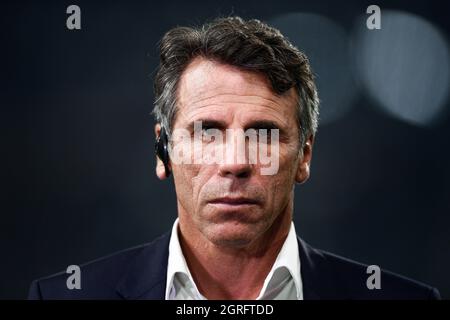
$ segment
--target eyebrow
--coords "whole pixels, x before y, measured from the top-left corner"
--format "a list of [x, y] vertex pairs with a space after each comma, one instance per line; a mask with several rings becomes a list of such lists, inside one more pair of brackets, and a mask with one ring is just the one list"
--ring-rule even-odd
[[202, 128], [209, 128], [226, 129], [226, 124], [224, 121], [208, 119], [197, 119], [191, 122], [190, 122], [187, 128], [191, 133], [192, 131], [193, 133], [194, 129], [195, 122], [201, 122]]
[[[261, 129], [265, 129], [269, 130], [274, 129], [278, 129], [280, 135], [285, 135], [286, 131], [276, 122], [271, 120], [253, 120], [246, 124], [244, 130], [245, 131], [249, 129], [253, 129], [257, 130]], [[197, 119], [194, 121], [190, 122], [187, 128], [190, 132], [194, 132], [194, 122], [201, 122], [203, 128], [215, 128], [220, 130], [224, 130], [227, 128], [227, 124], [224, 121], [212, 119]]]
[[245, 130], [250, 129], [257, 129], [255, 130], [262, 129], [269, 129], [267, 130], [273, 129], [277, 129], [281, 131], [279, 132], [283, 131], [280, 125], [274, 121], [268, 120], [254, 120], [256, 121], [252, 121], [246, 125]]

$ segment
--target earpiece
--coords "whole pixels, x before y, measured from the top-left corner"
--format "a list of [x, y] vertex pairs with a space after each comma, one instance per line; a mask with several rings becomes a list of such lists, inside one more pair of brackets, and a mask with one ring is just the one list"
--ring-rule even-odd
[[166, 177], [170, 177], [171, 171], [169, 167], [169, 162], [168, 141], [168, 137], [164, 127], [161, 127], [160, 134], [156, 139], [155, 144], [155, 153], [159, 159], [163, 162], [165, 170]]

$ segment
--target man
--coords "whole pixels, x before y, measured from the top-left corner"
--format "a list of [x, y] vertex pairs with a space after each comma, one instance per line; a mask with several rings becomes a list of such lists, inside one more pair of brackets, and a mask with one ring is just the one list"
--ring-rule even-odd
[[[307, 58], [276, 30], [257, 20], [244, 21], [236, 16], [216, 20], [198, 29], [180, 27], [170, 30], [161, 41], [160, 66], [155, 80], [156, 150], [158, 156], [156, 174], [162, 180], [173, 174], [177, 197], [178, 217], [171, 232], [149, 243], [81, 266], [81, 289], [69, 289], [67, 285], [68, 274], [63, 273], [33, 282], [29, 297], [33, 299], [71, 298], [76, 299], [290, 299], [436, 299], [440, 296], [436, 289], [385, 271], [378, 275], [375, 286], [368, 281], [367, 266], [312, 248], [297, 236], [293, 220], [294, 186], [308, 180], [315, 133], [317, 128], [319, 99]], [[250, 161], [251, 151], [264, 148], [276, 163], [272, 171], [263, 173], [268, 164], [260, 159]], [[243, 145], [243, 161], [237, 161]], [[219, 154], [218, 161], [205, 161]]]

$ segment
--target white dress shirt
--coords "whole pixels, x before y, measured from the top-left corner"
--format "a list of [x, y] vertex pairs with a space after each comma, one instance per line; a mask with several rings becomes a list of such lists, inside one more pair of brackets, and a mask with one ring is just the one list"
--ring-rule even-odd
[[[300, 259], [296, 234], [294, 225], [291, 221], [290, 231], [277, 257], [275, 262], [265, 280], [262, 288], [256, 300], [303, 300], [302, 281], [300, 271]], [[178, 233], [178, 217], [174, 223], [169, 245], [169, 252], [165, 300], [206, 300], [206, 298], [200, 293], [190, 272], [185, 259], [179, 242]]]

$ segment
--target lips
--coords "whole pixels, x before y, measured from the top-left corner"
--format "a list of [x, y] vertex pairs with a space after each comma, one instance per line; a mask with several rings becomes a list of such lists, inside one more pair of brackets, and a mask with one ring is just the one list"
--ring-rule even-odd
[[238, 206], [251, 205], [255, 205], [259, 203], [257, 200], [249, 198], [243, 197], [225, 197], [221, 198], [218, 198], [213, 200], [208, 203], [212, 204], [228, 206]]

